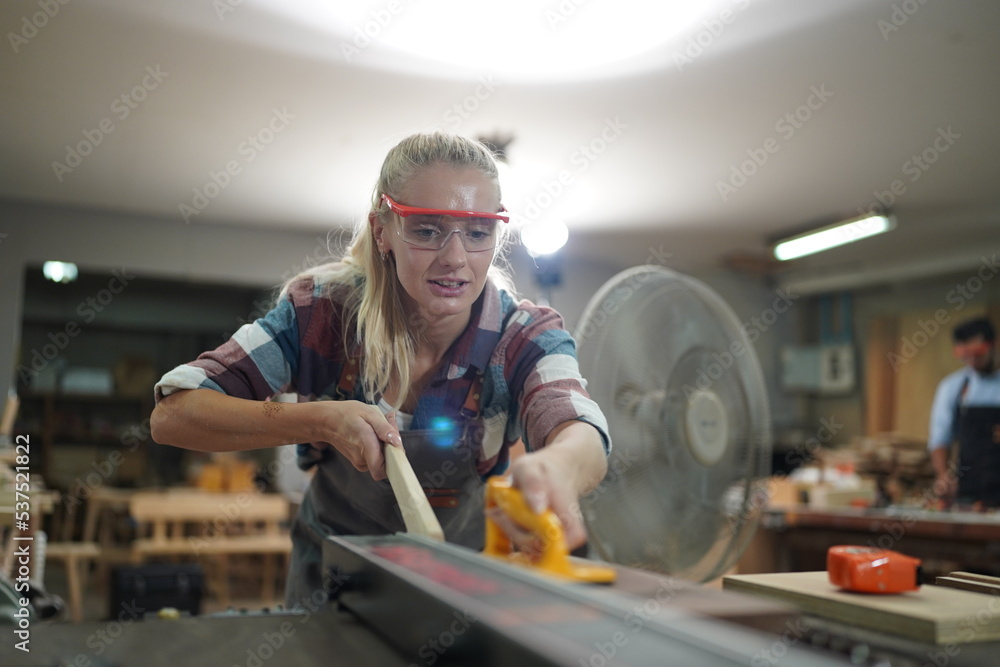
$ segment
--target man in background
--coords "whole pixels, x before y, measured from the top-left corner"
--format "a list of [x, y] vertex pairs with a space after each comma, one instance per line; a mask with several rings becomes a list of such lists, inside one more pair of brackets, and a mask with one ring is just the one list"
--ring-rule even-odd
[[[954, 355], [965, 364], [963, 368], [950, 374], [941, 381], [936, 391], [931, 413], [929, 447], [936, 476], [935, 489], [947, 506], [953, 501], [959, 507], [980, 510], [1000, 507], [1000, 374], [995, 343], [995, 329], [988, 318], [977, 318], [959, 324], [953, 331]], [[958, 465], [950, 466], [951, 445], [958, 441]]]

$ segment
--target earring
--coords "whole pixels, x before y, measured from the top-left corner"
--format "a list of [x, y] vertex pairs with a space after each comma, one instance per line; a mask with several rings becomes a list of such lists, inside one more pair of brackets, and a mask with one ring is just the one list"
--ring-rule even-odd
[[380, 256], [382, 261], [385, 262], [387, 259], [387, 254], [384, 252], [380, 252]]

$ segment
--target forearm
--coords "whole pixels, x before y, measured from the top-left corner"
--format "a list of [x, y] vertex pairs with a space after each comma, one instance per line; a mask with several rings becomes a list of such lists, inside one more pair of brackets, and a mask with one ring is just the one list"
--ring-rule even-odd
[[607, 458], [600, 432], [590, 424], [579, 420], [572, 420], [559, 425], [548, 436], [545, 447], [536, 453], [552, 460], [556, 469], [562, 471], [566, 474], [578, 496], [584, 495], [598, 486], [607, 472]]
[[156, 442], [199, 451], [237, 451], [308, 442], [315, 440], [316, 403], [292, 404], [258, 401], [232, 397], [210, 389], [197, 389], [176, 392], [160, 401], [151, 415], [151, 435]]
[[[580, 511], [579, 498], [598, 486], [607, 471], [607, 462], [601, 433], [591, 424], [576, 419], [562, 423], [552, 430], [546, 439], [545, 446], [517, 459], [511, 467], [511, 476], [516, 487], [520, 489], [529, 505], [536, 514], [550, 508], [558, 516], [564, 527], [566, 543], [572, 549], [586, 542], [586, 531]], [[530, 547], [537, 537], [520, 527], [502, 512], [493, 519], [500, 521], [503, 530], [522, 548]]]
[[950, 448], [946, 447], [936, 448], [930, 451], [931, 459], [934, 470], [937, 477], [943, 477], [949, 472], [949, 462]]

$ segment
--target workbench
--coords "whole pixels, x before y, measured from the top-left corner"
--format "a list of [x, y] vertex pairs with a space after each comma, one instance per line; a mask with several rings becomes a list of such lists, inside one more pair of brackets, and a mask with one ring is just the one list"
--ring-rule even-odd
[[926, 575], [940, 576], [956, 570], [977, 571], [995, 575], [1000, 573], [1000, 513], [944, 512], [914, 509], [811, 508], [807, 506], [768, 507], [763, 513], [758, 531], [739, 567], [740, 572], [783, 572], [824, 570], [827, 548], [842, 544], [854, 544], [892, 549], [922, 559]]

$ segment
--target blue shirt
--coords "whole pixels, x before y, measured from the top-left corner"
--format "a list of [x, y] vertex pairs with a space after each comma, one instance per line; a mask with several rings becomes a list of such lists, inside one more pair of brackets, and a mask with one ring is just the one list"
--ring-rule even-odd
[[1000, 368], [988, 375], [982, 375], [967, 366], [946, 376], [940, 383], [936, 391], [931, 413], [928, 449], [933, 450], [949, 446], [954, 439], [957, 426], [955, 422], [955, 414], [963, 384], [968, 378], [968, 384], [961, 401], [961, 405], [983, 407], [1000, 407]]

